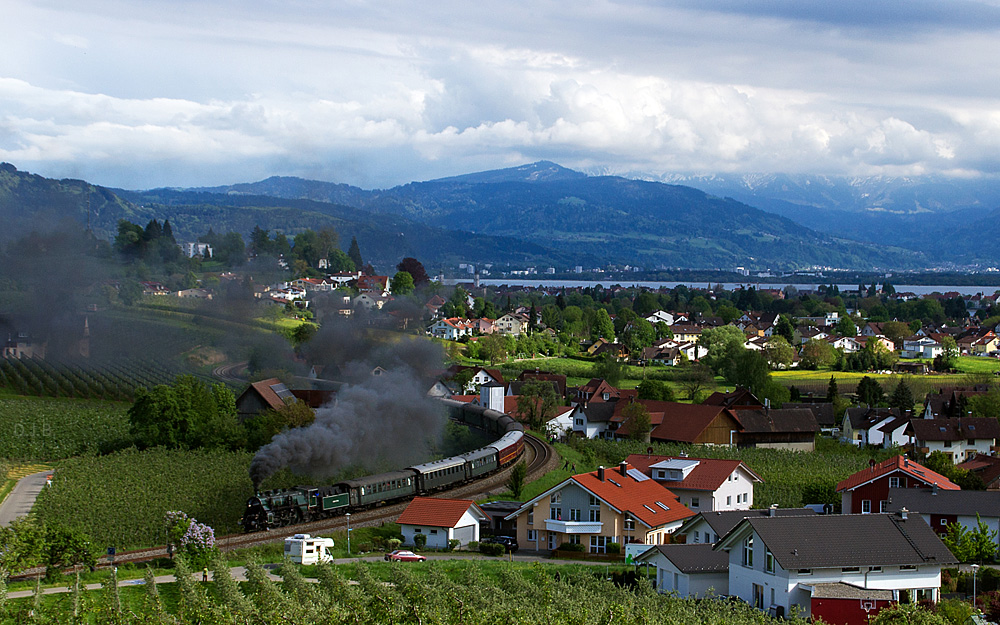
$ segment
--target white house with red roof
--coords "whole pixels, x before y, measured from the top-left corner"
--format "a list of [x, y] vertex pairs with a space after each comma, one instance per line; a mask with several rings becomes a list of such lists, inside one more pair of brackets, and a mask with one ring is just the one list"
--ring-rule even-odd
[[516, 519], [518, 544], [525, 549], [554, 550], [563, 543], [582, 544], [592, 553], [605, 553], [609, 543], [654, 545], [666, 543], [670, 534], [695, 513], [680, 503], [673, 493], [623, 461], [619, 466], [575, 475], [522, 505], [517, 511], [507, 516], [507, 520]]
[[428, 330], [431, 335], [436, 338], [448, 340], [456, 340], [464, 336], [471, 335], [473, 330], [473, 324], [467, 320], [456, 317], [441, 319], [432, 324]]
[[944, 476], [902, 456], [895, 456], [879, 463], [872, 463], [869, 468], [860, 471], [848, 477], [837, 485], [836, 491], [842, 495], [842, 514], [868, 514], [888, 511], [890, 488], [929, 488], [936, 487], [943, 490], [960, 490], [960, 487]]
[[473, 541], [478, 541], [480, 537], [480, 523], [488, 518], [484, 511], [472, 500], [443, 499], [427, 497], [415, 497], [397, 520], [403, 537], [403, 544], [411, 546], [415, 545], [414, 537], [419, 534], [427, 536], [426, 546], [432, 548], [447, 548], [449, 540], [459, 540], [462, 547]]
[[644, 454], [633, 454], [626, 457], [626, 462], [673, 492], [685, 506], [694, 512], [714, 511], [749, 510], [754, 503], [753, 491], [755, 483], [761, 483], [762, 479], [745, 464], [738, 460], [695, 458], [684, 456], [663, 456]]

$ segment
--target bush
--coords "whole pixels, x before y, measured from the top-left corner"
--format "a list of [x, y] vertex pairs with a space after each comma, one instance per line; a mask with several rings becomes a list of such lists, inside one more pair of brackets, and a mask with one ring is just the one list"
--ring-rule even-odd
[[479, 546], [479, 552], [485, 555], [497, 557], [503, 555], [506, 550], [503, 545], [494, 543], [481, 543]]
[[558, 546], [558, 550], [570, 552], [585, 552], [585, 547], [583, 544], [575, 543], [563, 543]]
[[417, 549], [422, 549], [426, 546], [427, 540], [427, 535], [422, 533], [418, 533], [414, 535], [413, 541], [414, 539], [414, 544]]
[[470, 541], [467, 545], [467, 549], [470, 551], [479, 551], [480, 542], [476, 541]]
[[607, 553], [612, 554], [617, 554], [621, 552], [621, 545], [615, 542], [607, 543], [606, 548]]
[[461, 545], [461, 541], [457, 539], [448, 539], [448, 545], [447, 550], [452, 551], [456, 549]]
[[402, 540], [395, 538], [391, 538], [386, 541], [387, 549], [391, 552], [399, 549], [402, 543]]

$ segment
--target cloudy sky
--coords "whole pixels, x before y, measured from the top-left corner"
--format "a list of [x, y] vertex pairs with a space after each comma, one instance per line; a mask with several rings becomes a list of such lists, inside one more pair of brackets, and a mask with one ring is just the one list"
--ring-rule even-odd
[[0, 32], [0, 160], [45, 176], [83, 178], [99, 184], [129, 188], [211, 185], [258, 180], [271, 175], [293, 175], [372, 188], [548, 159], [584, 171], [657, 175], [678, 173], [775, 172], [851, 175], [940, 173], [952, 176], [995, 175], [1000, 156], [1000, 1], [834, 0], [518, 1], [365, 2], [358, 0], [5, 0]]

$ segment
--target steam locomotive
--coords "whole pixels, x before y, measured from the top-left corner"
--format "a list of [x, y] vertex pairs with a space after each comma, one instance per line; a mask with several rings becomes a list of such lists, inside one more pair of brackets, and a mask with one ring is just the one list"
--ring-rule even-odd
[[452, 419], [500, 436], [496, 441], [482, 448], [452, 457], [412, 466], [401, 470], [344, 481], [331, 486], [318, 487], [306, 486], [257, 493], [247, 501], [241, 522], [244, 532], [253, 532], [336, 516], [434, 492], [476, 479], [508, 466], [517, 460], [523, 452], [523, 426], [508, 415], [478, 406], [450, 400], [443, 400]]

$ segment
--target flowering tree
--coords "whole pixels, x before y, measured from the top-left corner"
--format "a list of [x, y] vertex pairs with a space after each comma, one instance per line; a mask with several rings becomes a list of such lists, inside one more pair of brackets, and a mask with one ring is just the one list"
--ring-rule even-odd
[[207, 564], [215, 548], [215, 541], [214, 530], [209, 525], [201, 523], [180, 511], [168, 511], [165, 516], [165, 522], [167, 529], [168, 542], [177, 549], [186, 551], [195, 566]]

